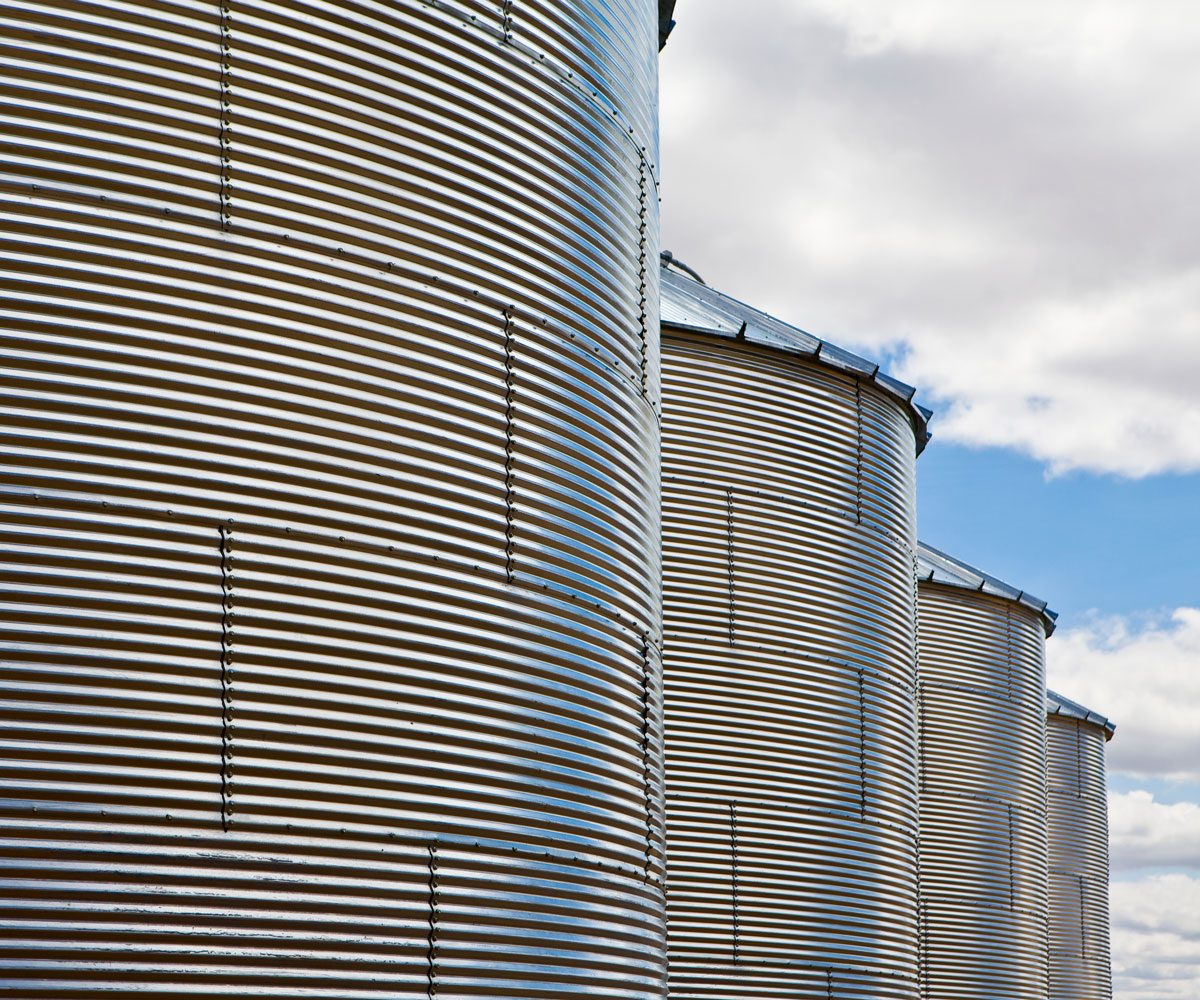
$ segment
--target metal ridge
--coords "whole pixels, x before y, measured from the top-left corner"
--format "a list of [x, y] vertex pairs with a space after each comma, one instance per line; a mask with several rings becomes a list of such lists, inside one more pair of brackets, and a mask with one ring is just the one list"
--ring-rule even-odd
[[671, 256], [665, 253], [661, 262], [661, 322], [664, 327], [737, 339], [797, 354], [839, 371], [872, 381], [883, 391], [907, 405], [914, 432], [917, 455], [921, 454], [931, 436], [927, 427], [933, 411], [914, 402], [915, 388], [883, 372], [878, 365], [737, 300], [673, 269], [670, 265], [683, 266]]
[[1115, 732], [1116, 724], [1106, 717], [1089, 709], [1084, 706], [1061, 695], [1047, 688], [1046, 695], [1046, 709], [1047, 715], [1057, 715], [1068, 718], [1072, 718], [1098, 726], [1104, 730], [1106, 741], [1110, 740]]
[[1046, 602], [941, 551], [923, 542], [918, 541], [918, 580], [980, 592], [1015, 602], [1031, 609], [1041, 615], [1047, 638], [1053, 633], [1058, 615], [1048, 607]]

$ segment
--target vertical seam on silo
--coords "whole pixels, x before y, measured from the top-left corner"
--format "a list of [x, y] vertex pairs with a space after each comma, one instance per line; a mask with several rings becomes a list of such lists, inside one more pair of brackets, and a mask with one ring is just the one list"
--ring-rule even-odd
[[855, 509], [856, 523], [862, 523], [863, 474], [863, 426], [862, 385], [861, 380], [856, 378], [855, 383], [856, 439], [856, 453], [855, 476], [856, 480]]
[[221, 637], [221, 764], [220, 773], [221, 823], [223, 832], [227, 832], [233, 818], [232, 787], [233, 774], [232, 745], [233, 710], [232, 703], [233, 633], [234, 600], [232, 577], [232, 529], [218, 525], [222, 600]]
[[1008, 858], [1010, 901], [1010, 909], [1016, 910], [1015, 845], [1014, 812], [1014, 805], [1010, 803], [1007, 807], [1008, 817]]
[[507, 43], [512, 40], [513, 34], [512, 0], [503, 0], [502, 5], [502, 24], [503, 42]]
[[438, 921], [439, 885], [437, 862], [437, 845], [429, 845], [428, 850], [428, 896], [429, 918], [427, 961], [427, 995], [432, 1000], [437, 995]]
[[924, 1000], [928, 995], [927, 947], [928, 905], [926, 900], [918, 898], [918, 947], [917, 982], [919, 995]]
[[1087, 958], [1087, 951], [1086, 918], [1085, 893], [1085, 881], [1083, 876], [1077, 876], [1079, 883], [1079, 904], [1080, 924], [1081, 958]]
[[729, 641], [731, 645], [736, 643], [736, 592], [735, 559], [734, 516], [734, 490], [730, 487], [726, 487], [726, 532], [727, 554], [728, 602], [728, 627]]
[[232, 15], [231, 0], [222, 0], [220, 11], [220, 130], [219, 135], [220, 157], [219, 192], [220, 228], [225, 231], [230, 228], [232, 221], [232, 104], [231, 27]]
[[865, 822], [867, 811], [867, 762], [866, 717], [865, 678], [863, 669], [859, 668], [858, 673], [859, 741], [860, 799], [860, 818]]
[[652, 722], [650, 668], [650, 640], [648, 634], [643, 637], [642, 652], [642, 696], [643, 730], [642, 750], [643, 762], [643, 777], [646, 817], [646, 846], [644, 880], [649, 881], [653, 864], [653, 837], [654, 831], [653, 798], [652, 739]]
[[639, 188], [639, 286], [640, 368], [641, 390], [643, 396], [647, 396], [648, 382], [649, 318], [647, 304], [648, 300], [647, 291], [648, 279], [647, 256], [648, 229], [647, 224], [647, 172], [645, 160], [641, 159], [639, 166], [640, 173]]
[[826, 973], [827, 999], [830, 1000], [834, 997], [833, 984], [833, 974], [832, 970], [827, 970]]
[[733, 960], [736, 964], [740, 959], [740, 938], [739, 887], [739, 853], [737, 819], [737, 806], [735, 801], [729, 804], [730, 818], [731, 870], [731, 878], [733, 953]]
[[508, 583], [513, 583], [515, 578], [515, 465], [514, 452], [515, 418], [515, 328], [512, 315], [505, 310], [504, 317], [505, 414], [505, 456], [504, 465], [505, 511], [505, 576]]

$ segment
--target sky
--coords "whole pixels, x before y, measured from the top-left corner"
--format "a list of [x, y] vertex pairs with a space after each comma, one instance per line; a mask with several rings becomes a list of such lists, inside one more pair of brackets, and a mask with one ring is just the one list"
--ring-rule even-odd
[[967, 4], [959, 0], [678, 0], [675, 31], [661, 57], [663, 245], [719, 289], [840, 346], [856, 350], [918, 388], [918, 399], [934, 411], [933, 440], [918, 463], [920, 533], [925, 541], [1047, 600], [1061, 617], [1047, 648], [1050, 687], [1114, 719], [1118, 731], [1109, 746], [1114, 985], [1117, 1000], [1194, 1000], [1200, 996], [1200, 7], [1171, 0], [1049, 0]]

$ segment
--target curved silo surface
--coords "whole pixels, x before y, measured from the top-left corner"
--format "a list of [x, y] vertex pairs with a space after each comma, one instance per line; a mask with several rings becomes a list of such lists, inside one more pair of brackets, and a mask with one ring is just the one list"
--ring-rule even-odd
[[4, 825], [5, 995], [42, 996], [658, 996], [664, 981], [659, 666], [656, 101], [658, 10], [653, 0], [481, 2], [254, 0], [87, 3], [35, 2], [4, 7], [7, 243], [5, 440]]
[[918, 619], [921, 743], [920, 842], [923, 989], [930, 999], [1045, 1000], [1047, 969], [1047, 855], [1044, 714], [1044, 639], [1053, 629], [1054, 616], [1043, 603], [929, 546], [920, 546]]
[[1115, 730], [1113, 722], [1054, 692], [1046, 692], [1046, 727], [1048, 766], [1050, 919], [1050, 1000], [1109, 1000], [1112, 995], [1109, 902], [1109, 871], [1105, 749]]
[[914, 997], [916, 993], [916, 810], [914, 465], [927, 416], [910, 405], [911, 390], [878, 374], [874, 367], [667, 269], [663, 271], [664, 655], [667, 749], [670, 986], [673, 997]]

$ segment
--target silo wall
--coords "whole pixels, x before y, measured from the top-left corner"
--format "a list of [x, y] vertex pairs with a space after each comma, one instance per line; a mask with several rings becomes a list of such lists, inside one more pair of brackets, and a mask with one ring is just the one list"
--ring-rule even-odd
[[1051, 692], [1047, 700], [1046, 734], [1048, 751], [1050, 996], [1051, 1000], [1109, 1000], [1112, 994], [1109, 901], [1108, 827], [1105, 770], [1105, 747], [1114, 727], [1106, 720]]
[[3, 996], [655, 997], [664, 989], [658, 485], [656, 93], [658, 10], [652, 0], [460, 0], [122, 0], [34, 2], [4, 5], [4, 434], [3, 875]]
[[1047, 851], [1044, 716], [1044, 619], [1040, 611], [1004, 597], [928, 581], [921, 569], [918, 618], [921, 753], [920, 846], [922, 988], [928, 1000], [1044, 1000], [1047, 995]]
[[[740, 340], [691, 331], [674, 307], [663, 330], [664, 589], [670, 990], [675, 998], [910, 998], [916, 996], [916, 757], [914, 615], [914, 428], [906, 402], [882, 390], [866, 372], [832, 367], [802, 345], [771, 347]], [[665, 272], [674, 292], [712, 298], [716, 293]]]

